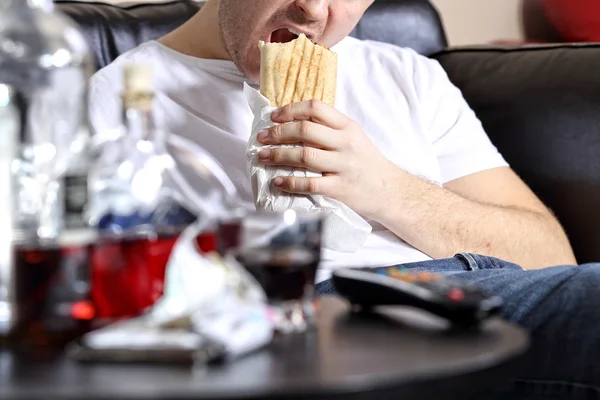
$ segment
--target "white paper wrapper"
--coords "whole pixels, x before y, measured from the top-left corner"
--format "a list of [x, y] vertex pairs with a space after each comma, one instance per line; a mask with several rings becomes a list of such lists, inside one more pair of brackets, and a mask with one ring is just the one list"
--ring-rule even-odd
[[171, 254], [167, 267], [164, 295], [147, 315], [100, 329], [84, 336], [84, 343], [95, 350], [126, 349], [143, 351], [147, 349], [175, 348], [193, 350], [208, 342], [220, 344], [224, 350], [223, 358], [235, 358], [260, 348], [271, 342], [274, 332], [274, 325], [264, 290], [248, 272], [233, 259], [223, 259], [216, 255], [203, 255], [196, 250], [193, 239], [203, 228], [197, 224], [189, 227], [180, 237]]
[[[362, 245], [372, 230], [372, 226], [358, 214], [341, 202], [319, 195], [293, 195], [281, 192], [273, 186], [272, 179], [278, 176], [319, 177], [321, 174], [301, 169], [267, 166], [259, 162], [258, 154], [261, 150], [273, 146], [264, 146], [258, 142], [256, 137], [259, 132], [277, 125], [271, 121], [271, 114], [273, 110], [268, 99], [259, 92], [248, 85], [244, 83], [244, 92], [254, 116], [247, 152], [249, 173], [252, 185], [256, 209], [273, 212], [280, 212], [290, 209], [301, 212], [318, 210], [325, 211], [323, 243], [323, 247], [340, 252], [354, 252]], [[281, 145], [290, 149], [296, 145]]]

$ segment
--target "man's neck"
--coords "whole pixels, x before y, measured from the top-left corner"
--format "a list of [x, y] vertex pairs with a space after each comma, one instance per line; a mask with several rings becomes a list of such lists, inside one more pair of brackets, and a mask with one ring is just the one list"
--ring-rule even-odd
[[199, 58], [208, 59], [227, 60], [231, 59], [221, 39], [218, 21], [218, 1], [212, 0], [204, 4], [200, 11], [189, 20], [181, 26], [158, 40], [158, 42], [174, 50], [183, 54]]

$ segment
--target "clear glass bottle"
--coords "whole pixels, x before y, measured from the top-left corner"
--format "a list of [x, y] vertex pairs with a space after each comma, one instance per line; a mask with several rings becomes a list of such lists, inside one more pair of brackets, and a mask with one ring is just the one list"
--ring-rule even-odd
[[183, 205], [185, 201], [178, 192], [171, 189], [167, 182], [175, 173], [175, 162], [165, 148], [163, 133], [155, 126], [152, 107], [154, 98], [151, 69], [145, 65], [130, 65], [123, 70], [122, 115], [122, 126], [111, 132], [100, 132], [96, 138], [97, 156], [90, 170], [89, 180], [90, 184], [89, 220], [98, 230], [99, 238], [94, 247], [92, 263], [93, 295], [98, 317], [106, 322], [125, 317], [132, 317], [138, 315], [151, 306], [162, 294], [166, 266], [173, 247], [182, 231], [196, 220], [196, 215]]
[[[201, 148], [156, 126], [153, 113], [154, 91], [151, 67], [144, 65], [129, 65], [123, 70], [122, 121], [121, 127], [109, 132], [98, 132], [94, 141], [96, 157], [89, 174], [90, 189], [89, 220], [99, 231], [99, 239], [94, 247], [92, 267], [93, 293], [94, 303], [98, 305], [98, 316], [108, 321], [138, 315], [154, 304], [162, 295], [167, 264], [173, 248], [183, 231], [189, 226], [199, 221], [208, 227], [207, 222], [236, 208], [237, 194], [234, 186], [217, 162]], [[195, 239], [196, 249], [201, 252], [217, 251], [215, 234], [204, 229]], [[188, 179], [191, 175], [194, 181], [193, 188]]]
[[[182, 205], [187, 201], [177, 192], [171, 189], [168, 182], [176, 172], [175, 162], [165, 148], [164, 133], [156, 127], [152, 109], [154, 98], [151, 70], [147, 65], [130, 65], [124, 69], [122, 99], [122, 126], [107, 135], [112, 138], [100, 145], [97, 158], [90, 171], [90, 222], [104, 235], [134, 236], [138, 234], [145, 235], [149, 232], [178, 232], [194, 220], [195, 216]], [[181, 211], [181, 222], [175, 215]]]
[[[89, 246], [94, 240], [94, 233], [81, 217], [87, 191], [88, 149], [89, 136], [87, 106], [87, 84], [95, 69], [95, 63], [85, 38], [76, 24], [64, 15], [55, 11], [52, 0], [0, 0], [0, 90], [10, 88], [10, 104], [19, 121], [14, 158], [3, 158], [0, 174], [6, 174], [9, 167], [12, 179], [5, 195], [13, 194], [10, 199], [3, 199], [13, 207], [1, 211], [12, 216], [11, 223], [0, 221], [2, 233], [10, 228], [11, 235], [2, 235], [0, 248], [11, 248], [10, 257], [4, 253], [0, 265], [0, 316], [1, 336], [10, 334], [27, 341], [43, 344], [67, 338], [84, 330], [93, 312], [89, 303]], [[6, 112], [0, 118], [0, 127], [4, 130], [9, 119]]]
[[14, 183], [12, 171], [13, 162], [18, 155], [19, 146], [20, 118], [19, 111], [13, 100], [14, 91], [10, 86], [0, 84], [0, 194], [0, 238], [0, 337], [12, 332], [16, 321], [16, 276], [13, 246], [13, 236], [14, 230], [13, 221], [14, 199]]
[[77, 217], [64, 218], [64, 214], [74, 208], [64, 207], [69, 193], [65, 193], [64, 178], [69, 179], [69, 186], [77, 191], [73, 186], [75, 182], [82, 185], [84, 180], [70, 179], [68, 175], [85, 176], [87, 160], [86, 148], [89, 137], [87, 107], [87, 84], [95, 68], [95, 63], [85, 38], [74, 22], [64, 15], [55, 11], [52, 0], [0, 0], [0, 82], [12, 86], [22, 115], [21, 144], [21, 155], [16, 167], [19, 188], [15, 218], [19, 234], [50, 239], [57, 237], [66, 221], [73, 221]]

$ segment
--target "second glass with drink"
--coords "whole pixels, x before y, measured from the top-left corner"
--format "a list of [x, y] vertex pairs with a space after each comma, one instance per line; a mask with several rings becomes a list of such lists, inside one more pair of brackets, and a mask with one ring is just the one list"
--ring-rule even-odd
[[219, 248], [222, 253], [232, 256], [250, 272], [266, 293], [271, 310], [271, 314], [277, 331], [281, 333], [302, 332], [312, 325], [315, 312], [315, 276], [321, 257], [322, 217], [321, 212], [298, 212], [290, 210], [280, 213], [254, 212], [219, 222], [218, 235]]

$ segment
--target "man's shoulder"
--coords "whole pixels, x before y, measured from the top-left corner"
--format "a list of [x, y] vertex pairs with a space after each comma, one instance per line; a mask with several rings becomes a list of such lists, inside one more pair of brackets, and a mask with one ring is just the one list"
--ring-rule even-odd
[[436, 74], [441, 71], [437, 60], [430, 58], [415, 51], [414, 49], [383, 42], [371, 40], [363, 40], [352, 37], [347, 37], [341, 41], [338, 45], [333, 48], [339, 55], [343, 62], [356, 68], [358, 63], [362, 65], [370, 73], [377, 69], [383, 69], [392, 75], [400, 74], [405, 75], [408, 79], [412, 78], [416, 75], [431, 74]]
[[445, 71], [441, 67], [438, 61], [420, 54], [413, 49], [388, 43], [370, 40], [362, 40], [351, 37], [347, 37], [332, 50], [338, 52], [342, 71], [352, 79], [366, 79], [372, 82], [376, 81], [383, 85], [394, 84], [401, 86], [404, 91], [411, 89], [418, 90], [424, 81], [446, 79]]
[[383, 58], [396, 61], [425, 61], [430, 60], [429, 58], [416, 52], [413, 48], [403, 47], [393, 44], [374, 40], [360, 39], [348, 36], [335, 46], [333, 50], [343, 54], [348, 54], [354, 56], [358, 54], [374, 56], [378, 58]]

